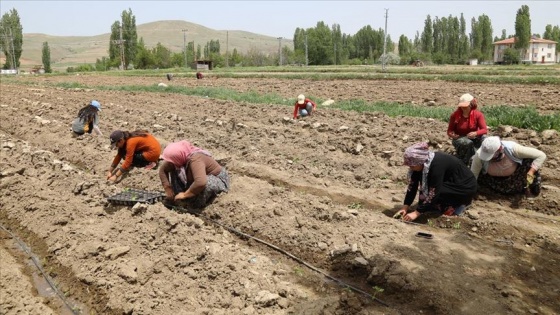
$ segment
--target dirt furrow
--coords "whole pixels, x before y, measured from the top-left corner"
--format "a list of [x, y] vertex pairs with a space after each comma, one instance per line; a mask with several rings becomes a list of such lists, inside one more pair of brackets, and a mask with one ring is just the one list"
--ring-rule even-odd
[[[98, 297], [84, 300], [100, 313], [107, 311], [152, 314], [180, 313], [245, 314], [329, 313], [361, 314], [418, 312], [476, 314], [538, 311], [550, 315], [560, 308], [555, 298], [560, 275], [556, 269], [559, 239], [556, 220], [545, 220], [546, 215], [522, 217], [519, 213], [534, 210], [557, 217], [560, 192], [553, 184], [538, 198], [513, 200], [498, 196], [480, 196], [469, 211], [469, 217], [451, 219], [433, 218], [424, 225], [407, 225], [391, 218], [392, 211], [402, 202], [406, 169], [402, 167], [402, 149], [415, 141], [428, 140], [441, 151], [451, 148], [445, 134], [446, 124], [428, 119], [391, 118], [379, 113], [363, 114], [324, 109], [310, 119], [293, 122], [284, 119], [292, 110], [284, 106], [255, 105], [162, 93], [115, 92], [3, 85], [0, 101], [2, 189], [6, 191], [1, 200], [2, 218], [30, 232], [43, 242], [45, 257], [68, 270], [70, 286], [77, 296], [85, 297], [77, 287], [88, 288]], [[389, 309], [357, 294], [340, 289], [282, 255], [193, 216], [170, 211], [160, 204], [132, 208], [109, 205], [104, 199], [126, 187], [161, 191], [157, 171], [134, 170], [121, 182], [113, 186], [104, 182], [104, 173], [113, 155], [106, 136], [114, 129], [149, 129], [164, 144], [185, 138], [211, 151], [217, 158], [227, 158], [232, 181], [232, 190], [203, 211], [204, 215], [272, 243], [334, 275], [373, 294], [390, 304]], [[92, 98], [102, 102], [101, 125], [104, 137], [72, 137], [68, 127], [79, 108]], [[552, 182], [560, 178], [554, 153], [559, 152], [558, 139], [540, 142], [550, 159], [542, 174]], [[89, 77], [75, 80], [89, 84], [118, 84], [111, 78], [101, 81]], [[423, 230], [434, 234], [434, 240], [415, 238], [415, 233]], [[540, 135], [521, 137], [531, 132], [521, 131], [519, 140], [528, 143]]]

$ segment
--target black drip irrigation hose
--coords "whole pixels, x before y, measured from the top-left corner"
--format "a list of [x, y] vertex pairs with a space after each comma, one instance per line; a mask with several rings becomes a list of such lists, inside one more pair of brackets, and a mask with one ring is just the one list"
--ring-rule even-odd
[[62, 301], [65, 306], [75, 315], [79, 315], [81, 313], [74, 309], [66, 299], [65, 297], [56, 286], [44, 270], [33, 254], [23, 241], [17, 237], [17, 236], [7, 229], [0, 223], [0, 228], [5, 231], [13, 238], [29, 257], [32, 261], [35, 266], [40, 272], [42, 276], [56, 294]]
[[196, 213], [182, 207], [176, 206], [172, 206], [173, 210], [184, 213], [188, 213], [204, 219], [222, 227], [231, 232], [244, 237], [252, 239], [269, 247], [287, 256], [304, 265], [314, 271], [321, 274], [327, 278], [333, 281], [342, 286], [350, 289], [356, 292], [360, 293], [385, 306], [389, 308], [389, 305], [383, 301], [377, 298], [371, 294], [356, 287], [346, 283], [341, 280], [334, 277], [316, 267], [286, 251], [272, 244], [251, 235], [242, 232], [238, 230], [231, 227], [225, 225], [217, 221], [207, 217], [200, 213]]

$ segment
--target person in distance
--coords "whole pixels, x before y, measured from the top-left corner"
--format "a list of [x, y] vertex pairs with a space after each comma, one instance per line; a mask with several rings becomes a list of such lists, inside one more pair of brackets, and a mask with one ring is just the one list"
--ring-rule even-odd
[[315, 112], [316, 108], [316, 103], [311, 100], [307, 98], [302, 94], [300, 94], [297, 98], [297, 100], [294, 105], [293, 119], [297, 119], [299, 117], [303, 117], [310, 116]]

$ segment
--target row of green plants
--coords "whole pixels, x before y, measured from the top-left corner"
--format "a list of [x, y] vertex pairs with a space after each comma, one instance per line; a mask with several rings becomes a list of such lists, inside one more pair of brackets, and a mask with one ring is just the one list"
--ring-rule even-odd
[[[482, 75], [537, 76], [555, 78], [560, 77], [560, 64], [556, 65], [540, 66], [525, 65], [519, 66], [441, 66], [419, 67], [397, 66], [389, 66], [386, 70], [382, 70], [380, 66], [311, 66], [307, 67], [303, 66], [284, 66], [280, 67], [276, 66], [264, 67], [233, 67], [217, 68], [212, 71], [212, 76], [219, 76], [232, 73], [239, 74], [255, 73], [262, 74], [289, 73], [309, 73], [327, 74], [354, 73], [358, 74], [363, 73], [369, 73], [412, 74], [416, 75], [420, 74], [433, 75]], [[174, 68], [172, 69], [115, 71], [109, 72], [105, 74], [120, 76], [150, 76], [159, 75], [163, 73], [176, 73], [179, 75], [188, 75], [195, 71], [182, 68]]]
[[[319, 80], [340, 80], [363, 79], [377, 80], [381, 79], [388, 80], [411, 80], [434, 81], [464, 82], [522, 84], [549, 84], [560, 85], [560, 67], [556, 66], [527, 70], [522, 67], [508, 67], [503, 70], [498, 70], [499, 67], [474, 71], [463, 71], [459, 68], [439, 68], [435, 67], [423, 68], [414, 68], [400, 67], [390, 68], [385, 71], [370, 67], [341, 67], [281, 67], [238, 69], [240, 68], [226, 68], [214, 70], [209, 74], [213, 77], [224, 78], [273, 78]], [[177, 77], [193, 77], [195, 71], [176, 68], [175, 69], [115, 71], [104, 73], [108, 75], [119, 76], [163, 76], [167, 73], [171, 73]]]
[[[539, 114], [535, 107], [525, 107], [513, 108], [507, 105], [500, 105], [496, 106], [485, 106], [481, 110], [484, 114], [487, 124], [492, 127], [496, 127], [500, 125], [507, 125], [524, 129], [534, 130], [539, 132], [549, 129], [554, 129], [560, 132], [560, 113], [548, 114]], [[379, 102], [369, 103], [362, 100], [340, 101], [334, 108], [349, 110], [360, 112], [381, 112], [392, 117], [402, 116], [415, 117], [432, 118], [447, 122], [453, 109], [442, 107], [434, 107], [412, 106], [409, 104], [403, 104], [391, 102]]]
[[235, 73], [213, 73], [212, 75], [216, 77], [233, 78], [273, 78], [317, 80], [349, 80], [354, 79], [365, 80], [363, 79], [377, 80], [381, 79], [388, 80], [446, 81], [453, 82], [472, 82], [485, 83], [508, 84], [551, 84], [560, 85], [560, 76], [556, 77], [552, 76], [525, 76], [513, 75], [509, 76], [501, 75], [492, 76], [484, 75], [456, 74], [444, 74], [440, 75], [382, 72], [358, 73], [261, 73]]
[[[242, 92], [218, 87], [194, 87], [169, 86], [162, 89], [158, 85], [142, 86], [132, 85], [128, 86], [98, 86], [97, 89], [104, 90], [136, 92], [144, 92], [161, 93], [161, 92], [182, 94], [186, 95], [208, 97], [216, 99], [227, 100], [243, 103], [264, 104], [276, 104], [288, 106], [293, 106], [295, 99], [288, 99], [276, 94], [261, 94], [255, 91]], [[549, 129], [560, 131], [560, 113], [542, 115], [533, 107], [525, 107], [513, 108], [507, 105], [498, 106], [486, 106], [482, 108], [488, 125], [494, 127], [501, 125], [507, 125], [524, 129], [534, 130], [539, 132]], [[394, 102], [368, 102], [361, 100], [345, 100], [337, 103], [330, 108], [360, 112], [382, 112], [391, 117], [402, 116], [432, 118], [447, 122], [453, 109], [441, 107], [432, 107], [416, 106], [409, 104], [402, 104]], [[85, 86], [74, 83], [61, 83], [55, 85], [66, 88], [88, 88]], [[310, 96], [320, 104], [326, 100]]]

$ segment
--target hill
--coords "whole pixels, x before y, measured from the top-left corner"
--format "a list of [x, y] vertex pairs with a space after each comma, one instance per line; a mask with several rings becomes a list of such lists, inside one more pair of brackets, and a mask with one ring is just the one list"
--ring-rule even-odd
[[[235, 48], [240, 52], [245, 52], [253, 48], [265, 53], [278, 53], [278, 38], [237, 30], [214, 30], [201, 25], [184, 21], [173, 20], [171, 21], [159, 21], [137, 25], [138, 38], [143, 38], [147, 47], [154, 47], [159, 42], [173, 52], [182, 52], [184, 40], [183, 29], [187, 29], [186, 38], [188, 42], [195, 41], [195, 49], [199, 44], [204, 45], [211, 40], [218, 40], [223, 54], [228, 48], [231, 53]], [[93, 36], [53, 36], [45, 34], [23, 33], [23, 52], [20, 61], [22, 70], [27, 71], [34, 65], [42, 64], [42, 46], [44, 42], [48, 42], [51, 52], [51, 67], [56, 70], [64, 70], [68, 67], [88, 63], [95, 63], [96, 60], [108, 55], [110, 33]], [[293, 47], [291, 40], [284, 39], [282, 45]], [[4, 63], [4, 55], [0, 60]]]

